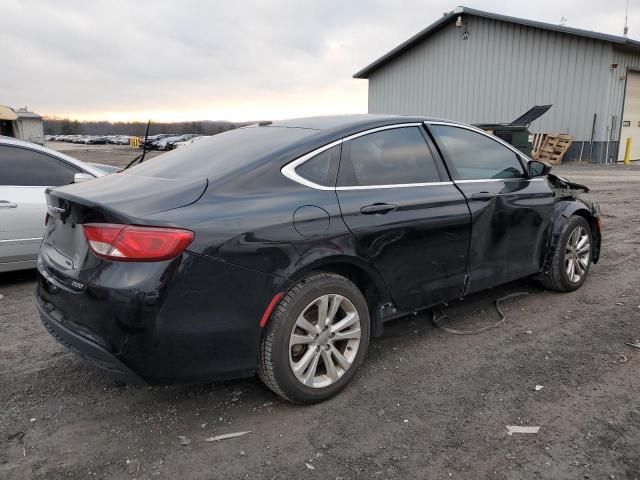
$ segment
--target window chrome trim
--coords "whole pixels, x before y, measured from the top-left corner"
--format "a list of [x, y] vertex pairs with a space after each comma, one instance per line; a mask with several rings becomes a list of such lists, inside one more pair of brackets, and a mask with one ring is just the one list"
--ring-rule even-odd
[[545, 179], [542, 177], [537, 178], [523, 177], [508, 177], [510, 178], [493, 179], [495, 178], [485, 179], [471, 179], [455, 180], [453, 183], [459, 184], [464, 183], [495, 182], [514, 181], [541, 181]]
[[461, 124], [450, 122], [435, 120], [433, 121], [425, 121], [424, 124], [428, 126], [431, 125], [440, 125], [460, 128], [468, 130], [483, 135], [500, 144], [504, 146], [510, 150], [518, 156], [526, 160], [528, 164], [532, 160], [523, 153], [508, 143], [496, 136], [492, 135], [481, 129], [477, 127], [471, 125]]
[[375, 128], [354, 134], [344, 138], [343, 139], [344, 142], [369, 134], [387, 130], [399, 128], [414, 127], [421, 127], [424, 125], [420, 122], [412, 122], [410, 123], [405, 123], [389, 125]]
[[545, 178], [535, 178], [527, 177], [496, 179], [490, 178], [418, 183], [353, 186], [325, 186], [317, 184], [300, 176], [295, 172], [296, 168], [317, 155], [327, 150], [350, 140], [369, 134], [396, 128], [417, 127], [433, 125], [440, 125], [461, 128], [483, 135], [504, 146], [523, 159], [528, 163], [531, 159], [511, 145], [499, 138], [486, 132], [480, 128], [469, 125], [437, 120], [432, 121], [416, 122], [389, 125], [366, 130], [343, 138], [318, 148], [290, 162], [281, 168], [281, 172], [284, 176], [297, 183], [317, 190], [332, 191], [367, 190], [377, 189], [400, 188], [419, 187], [468, 183], [518, 181], [541, 181]]
[[455, 183], [451, 181], [443, 181], [439, 182], [412, 183], [408, 184], [388, 184], [376, 185], [354, 186], [349, 186], [335, 187], [336, 191], [363, 190], [379, 189], [398, 188], [421, 187], [429, 186], [448, 185], [452, 185]]
[[39, 242], [43, 240], [43, 237], [34, 237], [30, 238], [22, 238], [12, 239], [0, 240], [0, 244], [11, 244], [21, 242]]
[[317, 155], [329, 149], [348, 141], [370, 134], [391, 129], [411, 127], [422, 127], [425, 125], [421, 122], [413, 122], [409, 123], [405, 123], [389, 125], [374, 128], [353, 134], [318, 148], [292, 161], [281, 168], [281, 173], [286, 177], [295, 182], [317, 190], [334, 191], [362, 190], [371, 189], [398, 188], [417, 187], [441, 185], [453, 185], [451, 181], [399, 184], [368, 185], [362, 186], [336, 186], [330, 187], [317, 184], [300, 176], [295, 172], [296, 168]]
[[287, 164], [281, 168], [281, 173], [286, 177], [294, 181], [295, 182], [314, 189], [329, 191], [334, 191], [336, 187], [334, 186], [325, 186], [317, 184], [298, 175], [295, 170], [296, 168], [317, 155], [323, 152], [343, 143], [343, 138], [316, 149]]

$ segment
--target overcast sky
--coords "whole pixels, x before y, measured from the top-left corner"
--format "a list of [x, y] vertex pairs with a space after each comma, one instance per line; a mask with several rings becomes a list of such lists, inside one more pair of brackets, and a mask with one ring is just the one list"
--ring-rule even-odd
[[[0, 104], [28, 107], [41, 114], [87, 119], [172, 121], [206, 119], [255, 120], [335, 113], [367, 112], [367, 81], [353, 79], [352, 74], [451, 10], [461, 0], [374, 0], [360, 1], [316, 0], [154, 1], [82, 0], [0, 0], [0, 69]], [[621, 35], [623, 26], [626, 0], [538, 0], [529, 2], [479, 1], [469, 0], [464, 4], [474, 8], [558, 24], [564, 15], [569, 26]], [[640, 0], [629, 0], [629, 37], [640, 39]]]

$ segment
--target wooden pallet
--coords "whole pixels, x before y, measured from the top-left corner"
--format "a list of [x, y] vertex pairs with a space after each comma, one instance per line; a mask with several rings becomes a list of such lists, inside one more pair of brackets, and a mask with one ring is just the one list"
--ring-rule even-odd
[[573, 137], [565, 134], [536, 134], [534, 137], [534, 146], [532, 154], [534, 159], [553, 164], [560, 164], [563, 158], [573, 141]]

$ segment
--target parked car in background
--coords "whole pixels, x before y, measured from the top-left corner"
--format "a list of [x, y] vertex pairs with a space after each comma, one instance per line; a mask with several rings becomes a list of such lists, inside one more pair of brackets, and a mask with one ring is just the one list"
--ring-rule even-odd
[[160, 142], [166, 138], [179, 136], [176, 134], [168, 134], [159, 134], [151, 135], [143, 139], [140, 146], [145, 147], [145, 145], [147, 149], [159, 149]]
[[45, 141], [52, 141], [82, 144], [105, 144], [128, 145], [130, 142], [130, 136], [126, 135], [45, 135]]
[[208, 136], [198, 135], [197, 135], [185, 140], [183, 140], [177, 141], [173, 143], [173, 148], [179, 148], [196, 142], [202, 140], [209, 137]]
[[[195, 134], [158, 134], [149, 136], [146, 141], [142, 140], [142, 144], [149, 150], [171, 150], [186, 145], [203, 138], [207, 138], [207, 136]], [[125, 135], [46, 135], [45, 141], [54, 141], [90, 145], [108, 144], [123, 145], [128, 145], [130, 142], [130, 137]]]
[[85, 162], [86, 165], [90, 166], [99, 170], [106, 174], [109, 174], [121, 172], [124, 168], [119, 166], [105, 164], [92, 162]]
[[578, 195], [588, 189], [549, 173], [550, 166], [531, 160], [507, 143], [472, 126], [420, 117], [359, 115], [291, 120], [232, 130], [167, 153], [117, 175], [47, 191], [49, 217], [38, 263], [37, 307], [47, 329], [67, 347], [123, 379], [156, 383], [183, 382], [258, 374], [265, 384], [283, 398], [304, 403], [322, 401], [337, 393], [353, 378], [367, 351], [370, 337], [382, 334], [383, 322], [521, 277], [537, 275], [550, 290], [571, 291], [583, 285], [591, 264], [599, 259], [601, 235], [598, 207]]
[[85, 163], [56, 151], [28, 142], [8, 137], [0, 137], [0, 272], [34, 268], [45, 226], [46, 204], [44, 192], [47, 187], [65, 185], [84, 181], [105, 175], [108, 169]]

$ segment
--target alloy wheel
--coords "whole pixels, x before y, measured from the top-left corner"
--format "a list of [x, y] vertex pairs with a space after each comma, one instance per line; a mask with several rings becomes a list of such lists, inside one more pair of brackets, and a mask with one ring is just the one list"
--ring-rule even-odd
[[289, 348], [289, 360], [291, 369], [295, 376], [303, 385], [313, 388], [322, 388], [333, 384], [349, 370], [355, 359], [360, 345], [361, 333], [360, 317], [353, 303], [346, 297], [336, 294], [326, 294], [312, 301], [298, 317], [290, 335]]
[[590, 261], [590, 243], [589, 236], [584, 227], [578, 226], [572, 232], [567, 242], [565, 253], [565, 267], [568, 279], [573, 283], [577, 283], [581, 281], [585, 275]]

